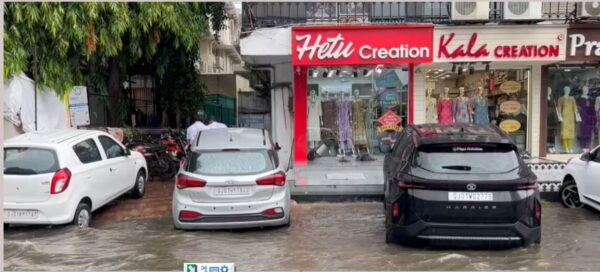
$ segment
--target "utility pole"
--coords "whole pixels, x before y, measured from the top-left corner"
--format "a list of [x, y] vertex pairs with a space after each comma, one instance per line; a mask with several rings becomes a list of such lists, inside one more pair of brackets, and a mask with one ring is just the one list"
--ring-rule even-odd
[[37, 51], [37, 46], [35, 46], [33, 50], [33, 70], [32, 72], [34, 84], [34, 123], [35, 131], [39, 130], [38, 129], [38, 121], [37, 94], [37, 64], [38, 60]]

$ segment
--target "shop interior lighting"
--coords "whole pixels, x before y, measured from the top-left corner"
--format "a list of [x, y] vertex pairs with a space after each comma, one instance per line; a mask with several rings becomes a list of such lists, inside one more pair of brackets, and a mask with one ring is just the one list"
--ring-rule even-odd
[[381, 74], [383, 70], [383, 65], [377, 65], [376, 69], [375, 70], [375, 71], [377, 74]]
[[570, 72], [572, 70], [568, 68], [563, 70], [566, 72]]
[[372, 75], [373, 70], [364, 70], [364, 77], [368, 77]]
[[336, 70], [330, 70], [328, 74], [329, 79], [330, 78], [333, 77], [334, 74], [336, 74]]
[[314, 78], [318, 77], [319, 71], [315, 69], [315, 70], [312, 71], [312, 77]]

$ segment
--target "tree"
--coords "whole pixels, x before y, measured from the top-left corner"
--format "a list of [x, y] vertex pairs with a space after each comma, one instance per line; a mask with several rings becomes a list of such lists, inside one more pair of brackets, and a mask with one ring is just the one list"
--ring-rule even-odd
[[[119, 104], [121, 75], [125, 73], [126, 68], [142, 59], [151, 60], [156, 52], [162, 36], [169, 35], [169, 39], [163, 41], [171, 43], [163, 46], [181, 49], [190, 54], [197, 54], [197, 45], [200, 38], [210, 34], [209, 20], [216, 34], [223, 26], [223, 22], [226, 18], [223, 3], [108, 3], [91, 2], [87, 3], [5, 3], [5, 32], [3, 37], [5, 44], [5, 79], [11, 75], [26, 72], [33, 76], [38, 85], [50, 87], [62, 96], [67, 94], [74, 85], [82, 84], [86, 81], [91, 85], [106, 90], [110, 98], [111, 112]], [[117, 125], [118, 121], [116, 114], [111, 114], [110, 125]]]

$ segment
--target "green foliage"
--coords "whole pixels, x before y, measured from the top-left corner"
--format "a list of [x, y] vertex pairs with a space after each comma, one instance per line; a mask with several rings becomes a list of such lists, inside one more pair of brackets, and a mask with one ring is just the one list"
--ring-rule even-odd
[[[5, 60], [4, 78], [27, 71], [34, 76], [38, 85], [47, 86], [53, 89], [61, 96], [67, 94], [74, 85], [85, 84], [102, 91], [106, 90], [108, 59], [115, 58], [125, 65], [120, 67], [122, 69], [143, 59], [150, 61], [157, 52], [159, 44], [175, 50], [182, 48], [187, 54], [197, 49], [197, 44], [200, 38], [209, 34], [208, 21], [211, 20], [214, 29], [222, 29], [224, 14], [223, 3], [162, 3], [152, 2], [108, 3], [104, 2], [62, 3], [5, 3], [5, 30], [3, 38], [5, 45]], [[169, 39], [162, 38], [169, 35]]]

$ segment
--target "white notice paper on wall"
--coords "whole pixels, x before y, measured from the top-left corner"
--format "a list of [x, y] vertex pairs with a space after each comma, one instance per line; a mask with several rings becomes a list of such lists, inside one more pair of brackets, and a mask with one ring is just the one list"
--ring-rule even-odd
[[74, 127], [82, 126], [86, 126], [90, 125], [89, 108], [88, 103], [87, 92], [87, 88], [84, 86], [75, 86], [72, 91], [69, 95], [69, 108], [71, 120], [71, 126]]

